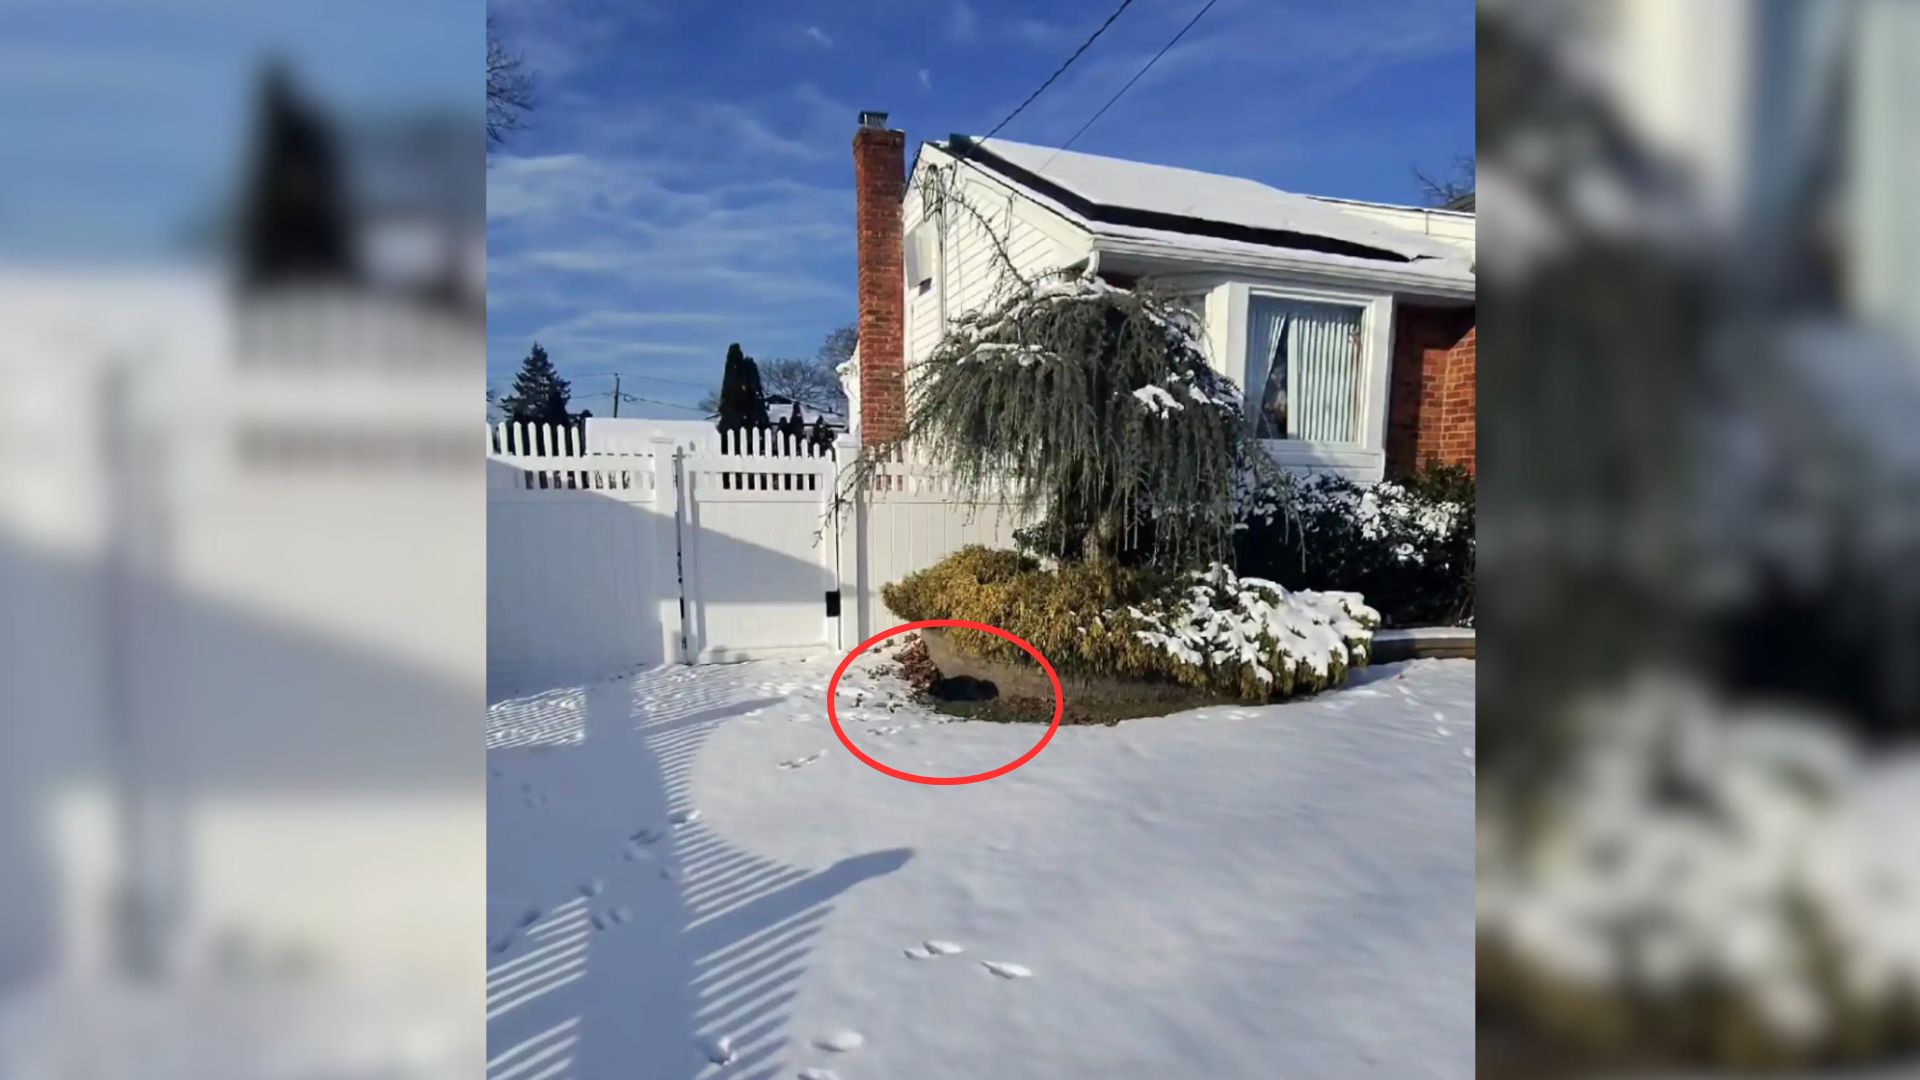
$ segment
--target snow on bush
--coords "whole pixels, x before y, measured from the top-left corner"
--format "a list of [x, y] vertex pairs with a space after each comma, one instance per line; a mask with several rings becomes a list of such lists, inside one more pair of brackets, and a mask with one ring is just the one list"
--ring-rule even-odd
[[1379, 616], [1356, 593], [1290, 591], [1266, 579], [1238, 577], [1231, 569], [1218, 563], [1191, 575], [1181, 598], [1155, 607], [1127, 609], [1141, 625], [1134, 635], [1182, 663], [1209, 673], [1211, 682], [1242, 685], [1283, 694], [1301, 689], [1316, 690], [1343, 680], [1348, 667], [1364, 665]]
[[1297, 493], [1297, 511], [1302, 514], [1337, 513], [1351, 518], [1362, 538], [1371, 541], [1392, 540], [1390, 551], [1400, 560], [1417, 563], [1423, 560], [1423, 547], [1403, 538], [1408, 533], [1434, 540], [1445, 540], [1462, 522], [1466, 508], [1458, 501], [1426, 499], [1395, 481], [1383, 481], [1364, 488], [1345, 482], [1320, 482], [1302, 486]]
[[[1211, 694], [1264, 703], [1339, 685], [1351, 669], [1366, 664], [1378, 615], [1355, 593], [1290, 591], [1268, 580], [1238, 577], [1222, 564], [1176, 578], [1147, 569], [1066, 564], [1050, 570], [1017, 553], [970, 546], [881, 590], [887, 607], [904, 620], [959, 618], [1001, 627], [1034, 645], [1064, 674], [1123, 678], [1181, 684]], [[1023, 663], [1026, 654], [995, 636], [970, 633], [953, 637], [953, 647], [984, 658]]]
[[1247, 497], [1236, 496], [1236, 508], [1246, 525], [1236, 541], [1239, 568], [1296, 589], [1338, 588], [1361, 591], [1389, 626], [1462, 624], [1472, 617], [1476, 557], [1473, 478], [1464, 468], [1431, 466], [1402, 479], [1365, 486], [1332, 475], [1279, 486], [1265, 494], [1255, 484]]
[[[1803, 717], [1756, 713], [1735, 715], [1691, 687], [1650, 681], [1617, 700], [1593, 702], [1578, 715], [1568, 768], [1524, 817], [1512, 810], [1482, 814], [1477, 900], [1483, 992], [1554, 1034], [1608, 1050], [1655, 1048], [1734, 1065], [1782, 1064], [1879, 1052], [1920, 1030], [1920, 847], [1910, 835], [1920, 816], [1920, 770], [1911, 762], [1863, 768], [1842, 736]], [[1686, 1046], [1658, 1046], [1686, 1031]]]

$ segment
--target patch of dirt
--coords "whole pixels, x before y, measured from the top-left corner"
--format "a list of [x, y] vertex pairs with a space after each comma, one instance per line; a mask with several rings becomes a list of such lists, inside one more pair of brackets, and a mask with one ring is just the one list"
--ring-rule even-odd
[[[983, 721], [1046, 724], [1051, 721], [1055, 704], [1052, 693], [1002, 692], [993, 682], [964, 675], [948, 678], [934, 660], [926, 640], [918, 633], [904, 636], [905, 644], [892, 658], [898, 663], [893, 673], [905, 681], [914, 697], [924, 705], [944, 715]], [[1173, 684], [1063, 679], [1062, 725], [1112, 725], [1128, 719], [1162, 715], [1232, 701]]]

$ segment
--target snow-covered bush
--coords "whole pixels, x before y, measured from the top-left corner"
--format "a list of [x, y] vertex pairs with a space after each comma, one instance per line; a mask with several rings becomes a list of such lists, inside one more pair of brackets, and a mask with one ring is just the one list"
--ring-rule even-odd
[[[1239, 700], [1270, 701], [1340, 685], [1351, 669], [1367, 662], [1378, 615], [1354, 593], [1293, 592], [1267, 580], [1239, 577], [1222, 565], [1174, 577], [1147, 569], [1067, 564], [1051, 570], [1020, 554], [972, 546], [883, 589], [888, 608], [905, 619], [959, 618], [1001, 627], [1032, 643], [1063, 674], [1164, 681]], [[988, 659], [1024, 663], [1026, 654], [1012, 644], [988, 635], [956, 635], [953, 646]]]
[[1185, 577], [1183, 590], [1175, 597], [1127, 609], [1140, 626], [1134, 636], [1172, 657], [1186, 678], [1217, 689], [1231, 686], [1242, 699], [1261, 700], [1315, 691], [1343, 682], [1349, 667], [1364, 665], [1370, 654], [1372, 632], [1381, 619], [1356, 592], [1292, 591], [1265, 579], [1237, 577], [1228, 567], [1218, 564]]
[[1474, 609], [1474, 477], [1461, 467], [1430, 466], [1402, 480], [1363, 486], [1338, 477], [1324, 476], [1280, 490], [1289, 513], [1249, 521], [1237, 544], [1239, 568], [1294, 588], [1355, 590], [1364, 594], [1389, 626], [1458, 624], [1470, 620]]
[[1776, 1066], [1847, 1060], [1912, 1047], [1920, 1040], [1920, 848], [1910, 833], [1920, 813], [1920, 762], [1862, 764], [1843, 735], [1808, 718], [1749, 710], [1738, 715], [1687, 684], [1648, 682], [1617, 698], [1594, 701], [1576, 713], [1565, 769], [1531, 799], [1482, 802], [1478, 872], [1479, 986], [1485, 1000], [1537, 1030], [1599, 1055], [1657, 1056], [1671, 1063]]

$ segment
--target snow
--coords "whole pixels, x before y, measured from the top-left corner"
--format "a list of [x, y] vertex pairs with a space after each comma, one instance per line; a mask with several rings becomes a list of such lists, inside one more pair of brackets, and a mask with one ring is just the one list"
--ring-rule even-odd
[[1139, 400], [1147, 411], [1156, 416], [1163, 416], [1170, 412], [1183, 409], [1182, 404], [1164, 388], [1158, 385], [1151, 384], [1132, 391], [1132, 396]]
[[1507, 823], [1486, 819], [1478, 901], [1483, 940], [1510, 951], [1533, 971], [1639, 1001], [1690, 994], [1703, 987], [1735, 987], [1750, 996], [1774, 1035], [1797, 1043], [1827, 1037], [1840, 1022], [1827, 980], [1837, 974], [1853, 1009], [1897, 1008], [1903, 987], [1920, 986], [1920, 851], [1909, 835], [1920, 809], [1920, 758], [1907, 751], [1866, 760], [1842, 733], [1810, 716], [1755, 706], [1734, 706], [1685, 681], [1649, 679], [1615, 696], [1589, 700], [1579, 714], [1581, 736], [1569, 776], [1529, 828], [1544, 844], [1535, 858], [1507, 856]]
[[[1358, 670], [1347, 688], [1273, 707], [1222, 706], [1106, 727], [1063, 729], [1031, 764], [994, 781], [951, 788], [908, 784], [867, 769], [836, 742], [824, 716], [824, 690], [838, 656], [647, 671], [493, 705], [489, 717], [489, 940], [507, 947], [487, 954], [490, 1059], [576, 1077], [906, 1077], [940, 1080], [983, 1076], [1460, 1077], [1473, 1069], [1473, 774], [1473, 663], [1422, 661]], [[1040, 728], [954, 720], [905, 701], [882, 656], [859, 656], [839, 689], [841, 723], [865, 751], [908, 771], [952, 775], [996, 767], [1029, 749]], [[540, 722], [562, 700], [574, 704], [566, 723]]]
[[1104, 207], [1141, 210], [1264, 229], [1300, 232], [1379, 248], [1410, 258], [1459, 259], [1456, 250], [1412, 232], [1361, 218], [1310, 196], [1282, 191], [1249, 179], [1029, 145], [996, 138], [983, 145], [987, 152]]
[[1275, 674], [1267, 664], [1304, 665], [1315, 677], [1325, 679], [1334, 663], [1348, 664], [1363, 659], [1380, 614], [1365, 604], [1358, 593], [1289, 590], [1267, 579], [1237, 576], [1228, 566], [1216, 563], [1206, 571], [1193, 573], [1185, 601], [1168, 611], [1127, 610], [1147, 628], [1135, 631], [1137, 637], [1189, 665], [1217, 669], [1238, 663], [1248, 666], [1262, 685], [1272, 682]]

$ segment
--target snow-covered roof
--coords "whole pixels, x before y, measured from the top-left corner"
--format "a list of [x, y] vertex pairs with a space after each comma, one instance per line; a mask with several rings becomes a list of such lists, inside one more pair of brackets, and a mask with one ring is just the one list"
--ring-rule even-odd
[[943, 147], [1065, 206], [1100, 232], [1101, 227], [1191, 234], [1240, 243], [1266, 244], [1346, 257], [1404, 264], [1429, 260], [1463, 267], [1469, 263], [1458, 248], [1349, 212], [1316, 197], [1282, 191], [1253, 180], [992, 139], [984, 142], [957, 136]]

